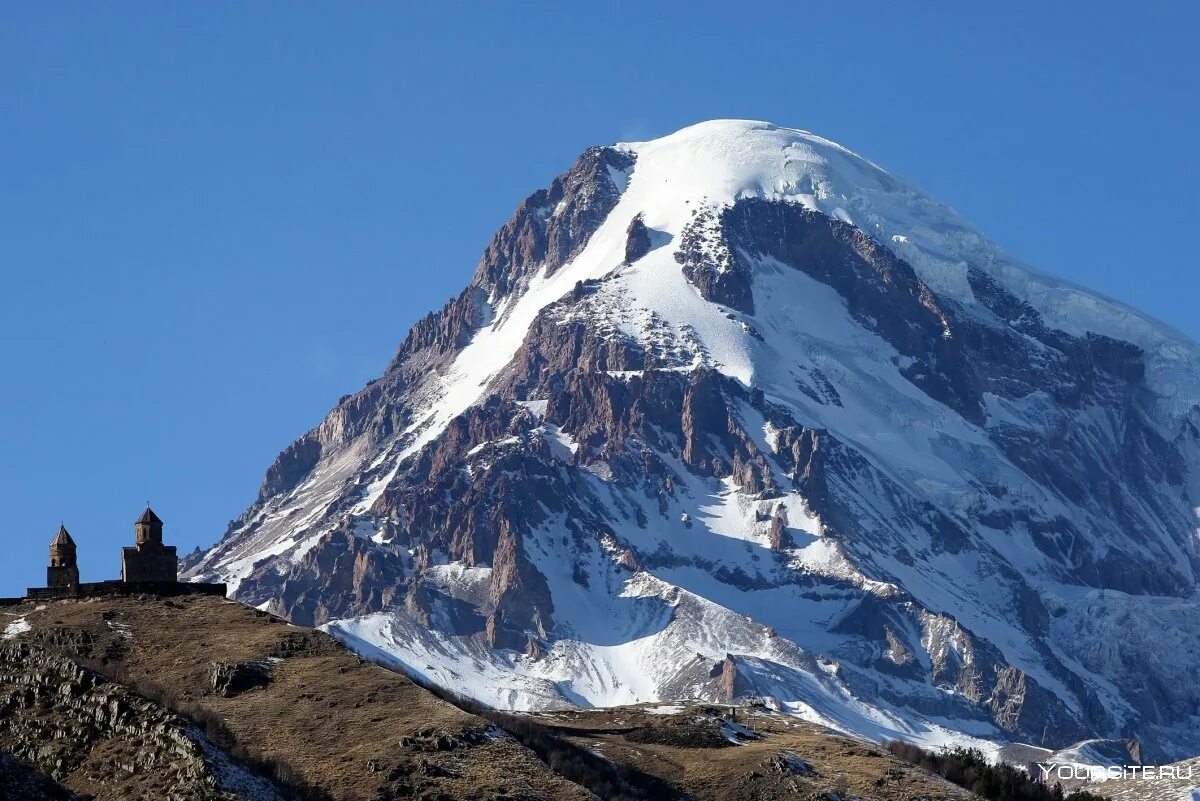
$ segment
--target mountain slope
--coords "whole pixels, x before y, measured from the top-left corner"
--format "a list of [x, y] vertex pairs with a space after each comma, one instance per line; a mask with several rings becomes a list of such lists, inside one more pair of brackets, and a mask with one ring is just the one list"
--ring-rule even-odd
[[[865, 801], [962, 798], [966, 792], [884, 752], [787, 716], [761, 709], [679, 705], [550, 714], [544, 717], [484, 713], [499, 725], [443, 702], [399, 674], [355, 658], [331, 638], [235, 603], [201, 595], [174, 599], [117, 596], [10, 608], [5, 641], [0, 645], [0, 746], [39, 766], [77, 793], [98, 799], [308, 799], [342, 801], [395, 799], [541, 801], [565, 799], [754, 799], [792, 794], [813, 799], [844, 785]], [[68, 790], [0, 751], [0, 799], [68, 799]], [[199, 730], [220, 730], [222, 746], [289, 784], [275, 787], [233, 761]], [[186, 709], [190, 721], [171, 710]]]
[[257, 501], [215, 547], [188, 565], [189, 575], [231, 582], [238, 598], [335, 635], [441, 685], [511, 709], [686, 699], [752, 698], [847, 732], [928, 743], [1025, 741], [1055, 749], [1086, 738], [1139, 739], [1149, 755], [1184, 756], [1200, 750], [1191, 717], [1200, 706], [1195, 591], [1200, 348], [1123, 305], [1025, 270], [945, 206], [844, 148], [808, 133], [754, 122], [716, 120], [651, 142], [590, 149], [566, 173], [525, 201], [489, 244], [468, 287], [443, 309], [417, 322], [382, 377], [348, 398], [272, 464]]
[[[55, 602], [15, 610], [23, 624], [0, 648], [0, 689], [21, 699], [23, 686], [44, 687], [33, 704], [4, 705], [0, 720], [0, 747], [37, 764], [72, 791], [102, 799], [295, 799], [295, 795], [233, 765], [197, 729], [215, 719], [232, 746], [292, 780], [291, 785], [311, 788], [306, 798], [351, 799], [589, 799], [593, 795], [554, 774], [530, 752], [486, 722], [438, 699], [400, 675], [359, 660], [326, 635], [290, 626], [268, 615], [218, 598], [194, 596], [171, 600], [127, 597]], [[148, 693], [186, 710], [196, 726], [143, 695]], [[95, 679], [78, 664], [88, 664], [111, 680]]]

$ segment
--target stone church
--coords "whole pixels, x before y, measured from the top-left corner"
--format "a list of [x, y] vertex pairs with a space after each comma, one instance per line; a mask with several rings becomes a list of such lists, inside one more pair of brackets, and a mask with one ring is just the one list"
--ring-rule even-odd
[[121, 574], [123, 582], [178, 582], [178, 563], [175, 546], [167, 546], [163, 544], [163, 522], [148, 505], [146, 509], [135, 523], [135, 546], [122, 548], [122, 570]]
[[[163, 522], [148, 505], [135, 524], [135, 544], [122, 548], [121, 579], [81, 584], [77, 560], [77, 545], [63, 524], [50, 542], [46, 587], [28, 589], [25, 599], [47, 599], [123, 594], [189, 595], [196, 594], [225, 596], [227, 585], [214, 583], [179, 583], [176, 547], [163, 543]], [[20, 602], [24, 599], [0, 599], [0, 605], [8, 605]]]

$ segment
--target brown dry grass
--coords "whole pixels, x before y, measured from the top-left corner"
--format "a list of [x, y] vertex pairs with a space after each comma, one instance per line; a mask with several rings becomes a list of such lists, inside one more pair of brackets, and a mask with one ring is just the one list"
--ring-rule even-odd
[[[395, 797], [496, 798], [525, 795], [553, 799], [584, 799], [586, 792], [553, 774], [533, 755], [509, 739], [484, 738], [482, 742], [448, 751], [420, 752], [400, 744], [403, 737], [430, 731], [455, 735], [485, 730], [489, 724], [436, 698], [401, 675], [360, 660], [325, 634], [299, 628], [235, 602], [200, 596], [169, 599], [108, 598], [56, 602], [10, 612], [24, 614], [33, 629], [23, 636], [122, 674], [127, 684], [151, 683], [170, 693], [180, 706], [192, 705], [219, 716], [247, 753], [285, 762], [302, 778], [340, 800]], [[261, 660], [286, 651], [286, 642], [300, 640], [302, 648], [274, 664], [270, 685], [227, 698], [211, 690], [212, 662]]]
[[[465, 799], [585, 799], [589, 793], [560, 777], [511, 738], [485, 738], [482, 742], [448, 751], [425, 751], [401, 744], [402, 738], [439, 733], [454, 735], [485, 730], [488, 722], [437, 698], [399, 674], [361, 660], [326, 635], [290, 625], [263, 612], [217, 598], [140, 599], [115, 597], [54, 603], [6, 611], [25, 615], [33, 630], [22, 636], [98, 665], [127, 684], [152, 683], [170, 694], [173, 706], [216, 714], [247, 753], [283, 762], [301, 778], [339, 800], [392, 798]], [[639, 707], [529, 715], [526, 719], [544, 725], [564, 741], [599, 755], [619, 766], [657, 778], [679, 796], [704, 801], [750, 801], [754, 799], [836, 799], [839, 791], [862, 801], [965, 798], [967, 793], [892, 757], [885, 749], [834, 735], [826, 729], [763, 710], [738, 710], [738, 721], [752, 726], [761, 737], [733, 746], [713, 738], [713, 728], [728, 709], [690, 705], [677, 715], [652, 714]], [[270, 685], [227, 698], [212, 691], [212, 663], [261, 660], [294, 651], [274, 664]], [[812, 766], [813, 774], [800, 775], [780, 767], [780, 756], [791, 752]]]
[[[650, 714], [642, 707], [555, 713], [538, 717], [546, 724], [558, 727], [573, 741], [595, 750], [615, 762], [655, 774], [698, 801], [747, 801], [751, 799], [832, 799], [838, 790], [863, 801], [910, 801], [914, 799], [954, 799], [971, 797], [964, 791], [892, 757], [885, 749], [839, 736], [824, 728], [765, 710], [736, 709], [737, 722], [751, 728], [759, 737], [735, 746], [715, 747], [684, 747], [647, 742], [646, 728], [678, 729], [682, 724], [695, 726], [701, 733], [694, 745], [711, 744], [709, 720], [729, 716], [729, 708], [704, 705], [676, 705], [685, 707], [674, 715]], [[778, 756], [789, 751], [813, 767], [812, 775], [799, 775], [780, 769]], [[670, 741], [683, 742], [672, 730]]]

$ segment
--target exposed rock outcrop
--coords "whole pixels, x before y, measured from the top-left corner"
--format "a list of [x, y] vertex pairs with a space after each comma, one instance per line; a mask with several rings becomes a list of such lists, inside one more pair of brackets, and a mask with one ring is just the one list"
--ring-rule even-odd
[[272, 783], [237, 765], [205, 739], [188, 720], [86, 670], [70, 660], [25, 643], [0, 643], [0, 747], [77, 792], [115, 801], [170, 798], [191, 801], [282, 798]]
[[627, 238], [625, 252], [625, 263], [631, 263], [636, 262], [650, 251], [652, 243], [649, 231], [644, 222], [643, 216], [639, 214], [634, 217], [627, 230]]
[[218, 662], [213, 664], [212, 687], [213, 691], [225, 697], [231, 697], [253, 689], [265, 686], [270, 682], [270, 663], [263, 661], [245, 661], [241, 662]]

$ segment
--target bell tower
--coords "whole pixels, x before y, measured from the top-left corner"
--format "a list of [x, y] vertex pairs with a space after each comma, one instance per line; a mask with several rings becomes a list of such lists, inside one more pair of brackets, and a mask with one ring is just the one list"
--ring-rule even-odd
[[76, 545], [65, 526], [61, 525], [51, 542], [49, 550], [49, 565], [47, 569], [47, 587], [71, 589], [77, 588], [79, 584], [79, 573], [77, 565], [77, 552]]
[[145, 510], [135, 523], [135, 546], [122, 548], [122, 581], [126, 583], [176, 583], [178, 579], [178, 564], [175, 546], [163, 545], [163, 522], [148, 505]]
[[152, 543], [161, 545], [163, 541], [163, 522], [148, 505], [144, 512], [135, 523], [135, 541], [137, 545]]

